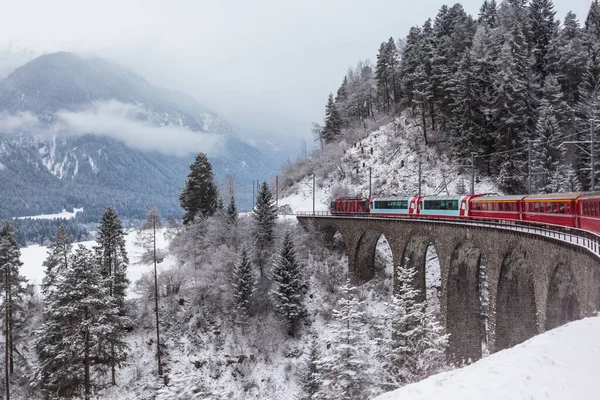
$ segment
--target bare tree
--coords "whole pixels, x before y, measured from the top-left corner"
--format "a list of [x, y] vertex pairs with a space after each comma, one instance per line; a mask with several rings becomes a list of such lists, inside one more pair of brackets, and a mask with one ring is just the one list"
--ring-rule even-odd
[[155, 207], [151, 207], [147, 213], [145, 219], [141, 225], [137, 235], [137, 241], [145, 250], [141, 258], [143, 263], [148, 263], [150, 258], [154, 265], [154, 288], [155, 306], [156, 328], [156, 339], [157, 345], [156, 350], [158, 366], [158, 375], [162, 377], [163, 373], [161, 362], [160, 338], [159, 319], [158, 296], [158, 288], [157, 265], [163, 258], [159, 251], [157, 251], [156, 242], [157, 229], [162, 228], [162, 222], [159, 210]]

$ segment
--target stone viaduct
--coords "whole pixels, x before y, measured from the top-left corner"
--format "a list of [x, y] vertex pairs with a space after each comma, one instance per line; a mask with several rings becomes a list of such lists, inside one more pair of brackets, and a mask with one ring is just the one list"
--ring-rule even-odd
[[[425, 299], [425, 257], [428, 246], [433, 246], [438, 256], [441, 274], [441, 286], [440, 305], [443, 322], [450, 337], [450, 355], [455, 359], [478, 359], [482, 357], [482, 342], [487, 340], [489, 352], [493, 352], [513, 346], [537, 334], [570, 321], [591, 315], [600, 308], [600, 259], [589, 250], [560, 240], [534, 234], [456, 223], [415, 220], [375, 218], [297, 216], [304, 229], [320, 231], [328, 241], [337, 233], [341, 234], [347, 250], [350, 276], [357, 285], [363, 283], [375, 276], [374, 261], [376, 245], [381, 235], [385, 236], [392, 250], [394, 270], [401, 264], [414, 266], [418, 272], [414, 283]], [[480, 296], [485, 274], [489, 293], [489, 306], [482, 305]], [[484, 317], [487, 313], [487, 338]]]

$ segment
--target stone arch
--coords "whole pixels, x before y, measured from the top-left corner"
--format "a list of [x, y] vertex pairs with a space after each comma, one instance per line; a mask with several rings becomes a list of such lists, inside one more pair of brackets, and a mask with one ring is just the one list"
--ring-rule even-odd
[[361, 284], [371, 280], [375, 275], [375, 252], [377, 244], [382, 233], [378, 231], [372, 231], [370, 230], [363, 233], [358, 241], [355, 253], [354, 268], [353, 277], [356, 283]]
[[545, 326], [546, 330], [550, 330], [563, 324], [580, 318], [581, 313], [575, 282], [573, 271], [564, 262], [557, 265], [552, 274], [548, 288], [546, 306], [547, 308]]
[[537, 334], [536, 304], [535, 297], [533, 270], [528, 263], [526, 251], [519, 247], [513, 249], [505, 256], [501, 266], [497, 288], [496, 304], [495, 351], [499, 351], [516, 345], [528, 339]]
[[472, 241], [466, 240], [457, 245], [452, 253], [446, 285], [446, 308], [447, 316], [446, 329], [450, 335], [449, 339], [450, 357], [456, 361], [467, 360], [477, 360], [481, 358], [487, 339], [486, 331], [487, 325], [487, 319], [485, 294], [487, 287], [487, 280], [482, 261], [482, 252]]
[[[426, 290], [427, 286], [426, 281], [426, 262], [427, 250], [432, 243], [429, 237], [424, 235], [413, 235], [408, 241], [404, 249], [401, 261], [401, 266], [415, 268], [417, 272], [414, 279], [413, 286], [419, 291], [419, 295], [416, 300], [420, 302], [426, 301]], [[396, 288], [399, 282], [394, 282]], [[396, 272], [394, 275], [394, 280], [396, 280]]]

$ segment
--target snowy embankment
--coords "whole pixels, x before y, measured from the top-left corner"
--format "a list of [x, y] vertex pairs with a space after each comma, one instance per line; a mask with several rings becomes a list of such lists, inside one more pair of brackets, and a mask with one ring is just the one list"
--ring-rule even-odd
[[[30, 283], [38, 285], [41, 284], [45, 271], [43, 263], [47, 256], [47, 249], [45, 246], [33, 245], [21, 249], [21, 260], [24, 264], [21, 268], [21, 274], [25, 276]], [[127, 272], [128, 278], [131, 283], [129, 287], [129, 296], [133, 295], [132, 291], [135, 282], [145, 273], [153, 271], [153, 265], [139, 264], [136, 263], [143, 251], [141, 247], [135, 243], [137, 231], [129, 231], [126, 235], [126, 248], [130, 263]], [[164, 237], [165, 229], [161, 229], [157, 234], [157, 249], [166, 249], [167, 243]], [[159, 272], [165, 269], [171, 268], [174, 262], [171, 256], [167, 256], [158, 266]], [[90, 249], [98, 244], [94, 241], [87, 241], [73, 244], [75, 249], [80, 243]]]
[[600, 317], [591, 317], [565, 325], [537, 336], [517, 346], [494, 354], [466, 367], [436, 375], [422, 381], [379, 396], [374, 400], [437, 400], [441, 399], [456, 400], [501, 400], [538, 399], [575, 400], [600, 399], [600, 387], [598, 383], [598, 371], [600, 367]]
[[[323, 154], [315, 157], [304, 166], [307, 176], [286, 190], [279, 202], [280, 206], [288, 203], [294, 212], [313, 210], [312, 184], [313, 180], [308, 171], [316, 171], [315, 211], [328, 211], [328, 204], [331, 197], [348, 196], [368, 197], [370, 188], [373, 197], [406, 196], [414, 196], [418, 194], [419, 186], [419, 161], [421, 165], [421, 194], [434, 196], [455, 195], [470, 192], [471, 169], [468, 165], [470, 161], [452, 160], [438, 151], [435, 146], [422, 145], [422, 136], [419, 126], [404, 118], [398, 118], [397, 120], [382, 126], [362, 139], [352, 143], [343, 140], [335, 145], [337, 149], [326, 149]], [[498, 193], [499, 189], [490, 179], [476, 177], [475, 188], [476, 193]], [[371, 185], [368, 182], [371, 175]]]
[[16, 219], [35, 219], [33, 220], [42, 219], [71, 219], [75, 217], [78, 212], [83, 212], [83, 208], [74, 208], [72, 213], [63, 209], [63, 211], [59, 213], [51, 214], [45, 214], [33, 216], [28, 216], [16, 217]]

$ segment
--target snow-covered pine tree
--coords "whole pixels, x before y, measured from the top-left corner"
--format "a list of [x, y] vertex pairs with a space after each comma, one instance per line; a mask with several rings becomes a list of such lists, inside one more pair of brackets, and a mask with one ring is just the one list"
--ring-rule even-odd
[[204, 153], [198, 153], [193, 164], [190, 165], [190, 172], [187, 177], [186, 184], [180, 194], [181, 207], [184, 209], [183, 222], [184, 226], [190, 223], [197, 217], [206, 217], [214, 214], [216, 210], [218, 201], [218, 188], [214, 181], [212, 166]]
[[42, 293], [47, 297], [49, 290], [53, 290], [58, 276], [62, 275], [68, 266], [68, 262], [72, 247], [72, 240], [67, 228], [64, 224], [61, 224], [51, 242], [47, 247], [47, 257], [43, 263], [45, 270], [45, 275], [42, 282]]
[[256, 289], [256, 281], [254, 276], [253, 267], [248, 254], [247, 249], [243, 247], [239, 261], [235, 264], [233, 274], [233, 280], [232, 284], [233, 288], [233, 295], [235, 302], [236, 308], [239, 312], [239, 316], [241, 320], [243, 331], [246, 320], [249, 315], [252, 301], [252, 297]]
[[158, 279], [157, 268], [157, 264], [162, 261], [163, 256], [157, 249], [157, 230], [162, 227], [162, 221], [158, 207], [151, 207], [146, 214], [146, 218], [142, 223], [137, 233], [137, 243], [141, 246], [144, 251], [140, 259], [140, 263], [147, 264], [153, 264], [154, 274], [154, 291], [155, 313], [156, 343], [157, 369], [158, 376], [163, 376], [163, 371], [161, 362], [160, 335], [159, 300]]
[[109, 294], [115, 301], [119, 311], [119, 318], [114, 321], [115, 324], [123, 323], [123, 325], [117, 325], [107, 337], [108, 342], [105, 347], [100, 346], [100, 351], [105, 353], [99, 356], [111, 367], [112, 384], [116, 386], [116, 366], [120, 365], [126, 358], [124, 338], [125, 332], [125, 301], [126, 291], [129, 284], [127, 277], [127, 270], [129, 262], [125, 245], [125, 235], [122, 223], [116, 211], [111, 207], [107, 207], [101, 219], [96, 240], [97, 244], [94, 249], [101, 265], [100, 273], [105, 280]]
[[532, 161], [535, 173], [535, 192], [548, 193], [552, 193], [557, 191], [557, 186], [554, 180], [557, 171], [560, 165], [564, 163], [564, 158], [565, 150], [562, 146], [562, 133], [554, 115], [555, 113], [553, 108], [546, 99], [542, 99], [535, 135], [532, 146]]
[[495, 0], [485, 0], [479, 10], [478, 20], [480, 24], [481, 24], [487, 29], [491, 29], [497, 27], [497, 4]]
[[91, 250], [80, 244], [74, 254], [70, 257], [69, 266], [56, 281], [56, 290], [50, 291], [45, 303], [44, 313], [45, 319], [44, 324], [38, 332], [37, 350], [39, 359], [39, 368], [35, 373], [47, 398], [64, 398], [79, 395], [89, 400], [91, 393], [91, 370], [104, 362], [97, 356], [99, 348], [108, 340], [111, 333], [118, 329], [120, 324], [114, 324], [120, 317], [116, 301], [108, 292], [107, 285], [100, 272], [100, 265]]
[[288, 335], [293, 336], [298, 332], [300, 323], [305, 315], [305, 308], [304, 299], [307, 288], [306, 278], [303, 273], [302, 266], [297, 259], [291, 232], [287, 231], [284, 236], [281, 249], [279, 255], [275, 261], [271, 275], [274, 286], [271, 293], [275, 303], [275, 308], [282, 317], [287, 331]]
[[[591, 141], [591, 123], [594, 121], [596, 136], [600, 130], [600, 91], [600, 43], [597, 43], [589, 49], [589, 56], [583, 78], [583, 80], [578, 89], [579, 93], [579, 102], [574, 106], [575, 116], [575, 123], [576, 131], [580, 133], [579, 140], [586, 141]], [[591, 162], [589, 152], [580, 150], [578, 153], [578, 162], [577, 167], [584, 190], [590, 190], [590, 172]], [[595, 170], [598, 171], [600, 166], [600, 160], [596, 160]], [[594, 149], [597, 155], [600, 149], [600, 145], [596, 139], [597, 147]]]
[[420, 380], [444, 368], [445, 364], [445, 351], [448, 344], [448, 335], [443, 333], [443, 329], [432, 312], [427, 310], [426, 302], [418, 302], [419, 292], [413, 286], [414, 278], [417, 273], [416, 269], [404, 266], [399, 266], [397, 272], [398, 288], [387, 307], [388, 320], [385, 331], [391, 335], [381, 340], [381, 344], [378, 348], [378, 357], [383, 363], [383, 368], [389, 380], [394, 384], [402, 385]]
[[555, 15], [554, 6], [551, 0], [531, 0], [529, 7], [529, 40], [533, 45], [532, 51], [533, 59], [532, 72], [537, 82], [538, 87], [542, 87], [546, 77], [550, 72], [548, 65], [548, 56], [550, 52], [551, 42], [555, 39], [558, 29], [558, 25], [555, 19]]
[[578, 88], [583, 79], [583, 75], [585, 71], [587, 56], [585, 49], [583, 32], [580, 27], [576, 16], [573, 12], [568, 12], [565, 18], [562, 28], [552, 42], [548, 57], [550, 71], [555, 74], [561, 86], [564, 99], [571, 108], [578, 102], [579, 96]]
[[324, 399], [324, 395], [321, 391], [323, 380], [321, 369], [321, 353], [319, 348], [320, 343], [317, 337], [313, 337], [309, 344], [308, 352], [306, 355], [304, 363], [299, 370], [298, 378], [302, 394], [299, 398], [299, 400], [319, 400]]
[[[2, 317], [4, 321], [5, 355], [5, 371], [12, 375], [14, 371], [14, 355], [19, 337], [18, 327], [21, 321], [17, 320], [23, 315], [23, 299], [26, 294], [26, 279], [20, 273], [20, 268], [23, 264], [20, 260], [20, 247], [18, 241], [18, 236], [13, 225], [7, 221], [3, 221], [0, 227], [0, 271], [2, 274], [0, 281], [0, 296], [3, 296], [2, 307]], [[10, 382], [5, 382], [6, 387], [10, 387]]]
[[368, 337], [365, 333], [366, 325], [363, 320], [364, 313], [361, 309], [365, 303], [357, 297], [355, 286], [354, 288], [348, 279], [340, 289], [341, 297], [332, 313], [333, 321], [330, 326], [332, 337], [330, 342], [329, 351], [322, 359], [323, 388], [324, 400], [345, 399], [350, 400], [368, 398], [367, 390], [371, 383], [368, 364], [370, 349], [370, 343]]
[[342, 124], [342, 120], [336, 105], [334, 101], [333, 94], [330, 92], [325, 109], [325, 120], [323, 128], [321, 132], [322, 137], [325, 144], [333, 142], [339, 139], [341, 134]]
[[[522, 147], [525, 139], [527, 138], [531, 115], [531, 99], [529, 89], [529, 68], [527, 43], [523, 31], [524, 27], [521, 22], [523, 12], [522, 8], [523, 4], [521, 0], [515, 0], [509, 4], [504, 3], [499, 12], [502, 17], [503, 24], [497, 34], [502, 34], [505, 40], [497, 44], [501, 47], [494, 49], [500, 53], [498, 60], [497, 72], [494, 78], [495, 97], [492, 106], [492, 123], [494, 127], [496, 142], [496, 151], [508, 151]], [[509, 193], [518, 193], [524, 191], [524, 176], [523, 172], [525, 151], [518, 153], [501, 153], [494, 161], [499, 165], [498, 178], [498, 183], [502, 189]]]
[[232, 226], [236, 224], [237, 223], [238, 213], [236, 205], [234, 196], [232, 195], [226, 211], [227, 219], [228, 224]]
[[599, 0], [594, 0], [591, 4], [585, 23], [585, 29], [586, 33], [589, 37], [589, 43], [600, 41], [600, 4]]
[[274, 230], [277, 218], [277, 209], [271, 192], [267, 183], [263, 182], [258, 192], [255, 206], [253, 210], [254, 226], [254, 230], [255, 260], [260, 272], [261, 280], [264, 276], [265, 268], [271, 253], [274, 240]]

